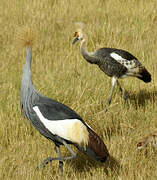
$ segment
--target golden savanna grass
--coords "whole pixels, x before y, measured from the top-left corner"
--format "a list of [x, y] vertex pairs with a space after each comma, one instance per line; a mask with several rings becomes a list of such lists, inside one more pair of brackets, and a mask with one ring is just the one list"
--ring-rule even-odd
[[[71, 0], [49, 0], [41, 1], [33, 0], [17, 1], [1, 0], [0, 11], [0, 122], [0, 179], [29, 180], [37, 180], [58, 179], [58, 162], [52, 162], [42, 169], [35, 171], [36, 166], [45, 158], [49, 156], [55, 157], [56, 153], [54, 149], [54, 144], [43, 137], [32, 127], [27, 119], [24, 119], [20, 109], [20, 84], [23, 67], [25, 59], [25, 50], [17, 46], [16, 37], [17, 32], [23, 27], [27, 27], [34, 31], [37, 35], [37, 40], [33, 47], [33, 59], [32, 63], [33, 81], [36, 88], [43, 94], [61, 102], [69, 106], [81, 115], [84, 120], [98, 133], [105, 143], [109, 151], [111, 156], [105, 164], [98, 163], [91, 160], [81, 153], [78, 153], [78, 159], [64, 162], [64, 168], [63, 179], [103, 179], [108, 180], [112, 179], [137, 180], [150, 179], [155, 180], [157, 177], [156, 165], [157, 159], [157, 149], [150, 146], [140, 151], [136, 150], [136, 144], [138, 140], [155, 130], [157, 126], [157, 49], [157, 0], [134, 0], [130, 1], [118, 0], [81, 0], [77, 1]], [[128, 100], [125, 104], [117, 88], [115, 89], [113, 100], [108, 112], [104, 115], [103, 111], [105, 107], [105, 103], [109, 93], [111, 85], [110, 78], [106, 76], [97, 67], [86, 62], [82, 57], [79, 50], [79, 43], [72, 46], [73, 35], [75, 31], [75, 22], [84, 22], [86, 25], [85, 30], [88, 36], [88, 49], [91, 51], [101, 47], [113, 47], [127, 50], [136, 56], [152, 74], [152, 82], [148, 84], [134, 78], [130, 78], [120, 81], [128, 96]], [[69, 154], [62, 146], [61, 151], [64, 156]]]

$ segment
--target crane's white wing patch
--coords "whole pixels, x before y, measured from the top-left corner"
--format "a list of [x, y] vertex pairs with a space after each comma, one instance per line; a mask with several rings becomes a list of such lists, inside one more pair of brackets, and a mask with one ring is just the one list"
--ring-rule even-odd
[[86, 146], [88, 144], [89, 136], [88, 131], [86, 127], [81, 121], [77, 119], [73, 119], [57, 120], [49, 120], [43, 116], [41, 112], [38, 107], [39, 106], [34, 106], [33, 109], [36, 113], [40, 120], [44, 125], [53, 135], [57, 135], [65, 139], [81, 145]]
[[130, 60], [125, 59], [116, 53], [114, 52], [113, 52], [109, 55], [118, 62], [123, 65], [127, 68], [130, 69], [135, 68], [136, 65], [135, 60], [136, 59]]

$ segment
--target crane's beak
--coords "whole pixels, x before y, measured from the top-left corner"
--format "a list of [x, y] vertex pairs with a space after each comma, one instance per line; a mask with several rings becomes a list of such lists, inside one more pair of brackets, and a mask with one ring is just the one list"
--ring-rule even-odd
[[77, 36], [72, 42], [72, 44], [75, 44], [79, 39]]

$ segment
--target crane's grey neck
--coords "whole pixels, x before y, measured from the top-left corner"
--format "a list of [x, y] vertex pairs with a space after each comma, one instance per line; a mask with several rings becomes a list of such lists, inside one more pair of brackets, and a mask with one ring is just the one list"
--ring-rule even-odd
[[20, 98], [21, 106], [22, 106], [26, 103], [24, 102], [30, 98], [27, 97], [30, 97], [32, 93], [33, 94], [38, 94], [33, 85], [32, 80], [31, 64], [32, 55], [32, 51], [30, 47], [26, 47], [26, 56], [25, 63], [23, 71], [22, 79], [21, 84], [21, 89]]
[[25, 63], [23, 71], [21, 86], [21, 88], [27, 89], [29, 88], [33, 88], [34, 90], [34, 87], [32, 81], [32, 76], [31, 67], [32, 51], [30, 47], [26, 47], [26, 56]]
[[85, 60], [92, 64], [95, 63], [93, 64], [97, 64], [96, 58], [94, 56], [94, 52], [88, 52], [87, 47], [87, 40], [85, 39], [84, 38], [81, 42], [80, 49], [81, 53]]

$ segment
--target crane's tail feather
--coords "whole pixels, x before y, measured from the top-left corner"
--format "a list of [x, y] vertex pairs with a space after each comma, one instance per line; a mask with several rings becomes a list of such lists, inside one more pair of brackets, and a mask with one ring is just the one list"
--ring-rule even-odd
[[109, 155], [109, 153], [106, 146], [99, 136], [95, 133], [92, 129], [88, 128], [89, 136], [89, 143], [86, 150], [86, 153], [92, 156], [95, 160], [103, 162], [105, 162], [107, 158]]
[[89, 136], [89, 140], [88, 145], [85, 150], [84, 148], [83, 148], [79, 146], [76, 146], [77, 148], [90, 156], [97, 161], [104, 162], [106, 161], [108, 156], [109, 156], [109, 153], [106, 146], [99, 136], [91, 129], [90, 128], [86, 128], [88, 129]]
[[32, 47], [35, 43], [35, 38], [36, 40], [35, 36], [36, 38], [36, 33], [31, 30], [31, 28], [27, 27], [21, 27], [23, 28], [19, 28], [15, 36], [16, 40], [18, 46], [23, 47]]
[[143, 68], [141, 69], [140, 69], [138, 78], [142, 80], [146, 83], [151, 82], [151, 74], [145, 69], [147, 68]]

